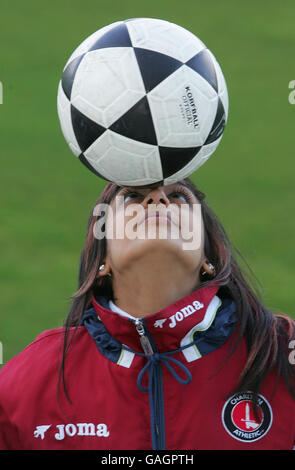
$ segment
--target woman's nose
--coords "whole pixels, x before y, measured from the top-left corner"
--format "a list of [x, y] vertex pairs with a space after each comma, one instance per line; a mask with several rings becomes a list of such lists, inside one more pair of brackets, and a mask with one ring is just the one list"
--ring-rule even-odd
[[145, 207], [149, 204], [161, 204], [161, 203], [168, 207], [169, 203], [169, 200], [162, 188], [155, 188], [147, 194], [143, 202], [144, 207]]

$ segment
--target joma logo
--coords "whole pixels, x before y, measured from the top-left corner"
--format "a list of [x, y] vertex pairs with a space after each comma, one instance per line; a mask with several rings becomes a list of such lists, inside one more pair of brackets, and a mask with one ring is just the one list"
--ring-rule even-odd
[[[168, 324], [170, 328], [174, 328], [176, 326], [177, 322], [180, 322], [185, 318], [204, 307], [204, 304], [198, 301], [194, 301], [193, 303], [186, 306], [181, 309], [171, 316], [169, 317], [170, 321], [170, 323]], [[165, 323], [166, 319], [161, 319], [163, 320], [158, 320], [154, 322], [154, 327], [158, 327], [162, 328], [164, 323]]]
[[[108, 429], [106, 424], [102, 423], [96, 425], [92, 423], [80, 423], [74, 424], [70, 423], [68, 424], [62, 424], [56, 425], [57, 432], [54, 434], [55, 440], [63, 440], [66, 436], [73, 437], [76, 435], [79, 436], [89, 436], [108, 437], [110, 433]], [[50, 425], [41, 425], [37, 426], [34, 432], [34, 437], [44, 439], [46, 431], [52, 426]]]

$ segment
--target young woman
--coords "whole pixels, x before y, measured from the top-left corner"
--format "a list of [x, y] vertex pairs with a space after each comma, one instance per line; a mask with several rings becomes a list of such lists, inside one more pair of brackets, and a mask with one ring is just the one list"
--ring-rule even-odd
[[[78, 449], [139, 450], [159, 449], [184, 450], [293, 449], [295, 442], [295, 374], [290, 345], [295, 336], [294, 322], [288, 317], [273, 315], [263, 304], [255, 288], [250, 285], [236, 260], [236, 253], [219, 221], [207, 204], [204, 196], [188, 178], [174, 185], [137, 188], [125, 188], [108, 183], [90, 215], [85, 245], [81, 253], [78, 288], [64, 327], [42, 333], [35, 341], [3, 367], [0, 373], [0, 449]], [[188, 232], [194, 240], [188, 244]], [[137, 207], [136, 219], [132, 210]]]

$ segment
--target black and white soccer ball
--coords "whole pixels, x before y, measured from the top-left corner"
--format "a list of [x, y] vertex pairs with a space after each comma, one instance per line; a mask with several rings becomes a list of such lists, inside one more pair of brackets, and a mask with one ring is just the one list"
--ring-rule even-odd
[[199, 38], [184, 28], [167, 21], [148, 18], [136, 18], [111, 24], [95, 32], [79, 45], [66, 63], [58, 90], [58, 113], [63, 134], [73, 153], [93, 172], [104, 179], [123, 186], [143, 186], [158, 183], [169, 185], [189, 176], [203, 164], [216, 149], [221, 140], [228, 115], [228, 95], [226, 83], [221, 68], [213, 55]]

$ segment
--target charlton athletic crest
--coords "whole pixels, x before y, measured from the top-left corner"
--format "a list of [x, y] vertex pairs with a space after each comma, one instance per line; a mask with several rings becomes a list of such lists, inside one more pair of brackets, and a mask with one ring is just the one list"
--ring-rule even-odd
[[258, 395], [258, 419], [255, 417], [251, 401], [253, 396], [252, 392], [234, 394], [224, 405], [222, 413], [222, 418], [223, 424], [226, 430], [231, 436], [240, 441], [247, 442], [253, 442], [263, 437], [267, 433], [271, 426], [272, 422], [272, 411], [270, 406], [266, 399], [262, 395]]

